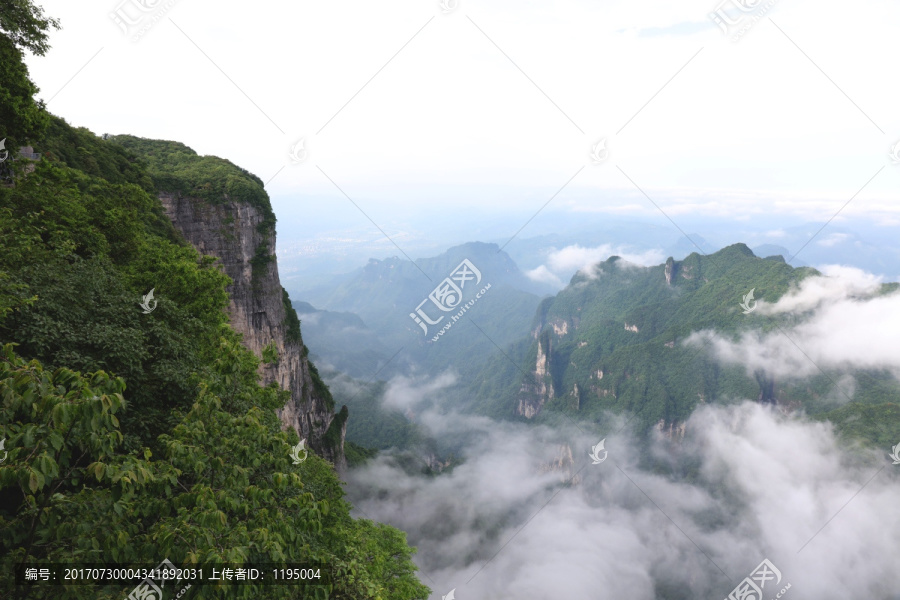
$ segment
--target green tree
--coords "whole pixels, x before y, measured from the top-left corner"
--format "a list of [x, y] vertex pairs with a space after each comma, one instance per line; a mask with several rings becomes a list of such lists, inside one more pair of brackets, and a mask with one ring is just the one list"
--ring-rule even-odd
[[36, 5], [30, 0], [6, 0], [0, 7], [0, 32], [4, 35], [18, 48], [24, 48], [37, 55], [44, 55], [49, 48], [47, 31], [51, 28], [60, 29], [60, 22], [54, 18], [46, 17], [42, 8]]
[[5, 140], [5, 149], [13, 155], [19, 146], [36, 137], [45, 129], [49, 120], [42, 101], [34, 100], [39, 89], [31, 80], [21, 52], [10, 38], [0, 32], [0, 140]]
[[[8, 458], [0, 467], [0, 585], [10, 590], [13, 568], [22, 564], [126, 562], [154, 566], [166, 558], [178, 565], [270, 563], [320, 563], [332, 577], [329, 585], [304, 587], [244, 586], [232, 588], [228, 597], [262, 599], [417, 600], [427, 598], [429, 590], [416, 580], [404, 534], [390, 527], [352, 519], [337, 477], [329, 464], [312, 454], [298, 466], [289, 461], [289, 448], [299, 440], [294, 432], [282, 432], [273, 408], [283, 403], [283, 392], [273, 385], [263, 388], [256, 383], [258, 360], [236, 339], [222, 338], [220, 357], [189, 410], [179, 416], [179, 424], [160, 438], [163, 451], [157, 460], [147, 448], [138, 453], [122, 453], [118, 414], [125, 411], [124, 380], [99, 372], [84, 375], [64, 368], [50, 372], [38, 361], [24, 361], [8, 343], [0, 354], [0, 435], [7, 437]], [[121, 598], [122, 585], [85, 585], [65, 589], [50, 587], [17, 591], [27, 598]], [[222, 598], [227, 593], [222, 586], [205, 585], [192, 592], [192, 598]]]
[[46, 127], [49, 121], [43, 102], [34, 100], [39, 90], [31, 80], [22, 55], [23, 48], [37, 55], [44, 55], [49, 48], [47, 32], [51, 28], [60, 29], [58, 20], [44, 16], [43, 9], [37, 6], [30, 0], [5, 0], [0, 6], [0, 140], [6, 139], [6, 149], [13, 149], [40, 134]]

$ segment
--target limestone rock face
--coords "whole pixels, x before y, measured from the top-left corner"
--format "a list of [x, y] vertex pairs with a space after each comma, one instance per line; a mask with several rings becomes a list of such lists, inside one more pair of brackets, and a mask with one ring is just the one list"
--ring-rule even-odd
[[672, 286], [672, 281], [676, 271], [677, 267], [673, 257], [669, 257], [665, 264], [665, 279], [668, 286]]
[[535, 384], [524, 382], [520, 388], [516, 414], [530, 419], [539, 413], [545, 402], [553, 399], [554, 395], [553, 385], [549, 381], [550, 368], [549, 361], [552, 343], [549, 338], [546, 340], [547, 350], [544, 350], [544, 341], [539, 339], [537, 347], [537, 357], [533, 375]]
[[227, 289], [230, 299], [228, 311], [233, 328], [243, 335], [243, 343], [259, 357], [267, 345], [274, 342], [279, 358], [276, 364], [261, 364], [260, 369], [263, 385], [275, 380], [281, 388], [290, 392], [290, 400], [277, 412], [284, 429], [292, 427], [314, 452], [333, 463], [340, 473], [345, 469], [344, 444], [347, 413], [346, 408], [335, 416], [333, 401], [324, 385], [315, 385], [319, 378], [307, 358], [307, 350], [299, 336], [294, 340], [287, 340], [286, 312], [275, 253], [275, 227], [264, 223], [265, 216], [258, 208], [244, 203], [228, 202], [212, 205], [202, 200], [161, 192], [159, 196], [166, 214], [179, 232], [202, 254], [217, 257], [224, 271], [234, 281]]

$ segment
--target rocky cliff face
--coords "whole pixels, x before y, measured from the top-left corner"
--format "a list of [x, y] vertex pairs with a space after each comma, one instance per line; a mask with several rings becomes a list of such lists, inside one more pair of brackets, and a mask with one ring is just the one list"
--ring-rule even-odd
[[[537, 343], [537, 356], [534, 370], [532, 372], [534, 382], [524, 381], [519, 391], [519, 396], [516, 413], [529, 419], [538, 414], [546, 401], [553, 399], [554, 395], [553, 385], [550, 381], [550, 372], [549, 357], [552, 351], [552, 342], [549, 335]], [[545, 343], [547, 347], [546, 352], [544, 348]]]
[[[729, 335], [749, 325], [734, 319], [739, 293], [765, 281], [786, 287], [801, 276], [783, 262], [757, 258], [745, 244], [735, 244], [706, 257], [694, 252], [679, 262], [670, 256], [664, 264], [647, 268], [629, 265], [615, 256], [594, 266], [592, 277], [580, 273], [554, 297], [542, 300], [531, 328], [527, 361], [522, 363], [523, 376], [516, 389], [510, 390], [510, 410], [516, 415], [531, 419], [548, 410], [582, 411], [591, 418], [602, 410], [628, 410], [640, 415], [638, 422], [648, 432], [655, 422], [660, 433], [675, 439], [684, 420], [696, 404], [746, 393], [754, 378], [724, 372], [715, 354], [705, 346], [681, 343], [694, 332], [713, 329]], [[757, 401], [762, 404], [785, 406], [790, 403], [788, 388], [762, 371], [754, 374], [759, 391]]]
[[554, 472], [559, 474], [559, 482], [571, 485], [579, 485], [581, 480], [575, 469], [575, 462], [571, 446], [567, 443], [563, 443], [557, 448], [557, 452], [555, 458], [545, 463], [539, 465], [537, 471], [541, 473]]
[[333, 399], [310, 362], [298, 329], [292, 330], [288, 321], [284, 292], [280, 282], [275, 253], [275, 229], [258, 208], [247, 204], [232, 202], [213, 205], [197, 199], [161, 192], [159, 197], [167, 215], [177, 229], [201, 254], [217, 256], [224, 271], [233, 281], [228, 290], [230, 297], [229, 314], [233, 328], [242, 334], [245, 345], [259, 357], [267, 345], [274, 342], [279, 358], [276, 364], [261, 364], [260, 371], [264, 384], [274, 381], [290, 393], [290, 400], [278, 413], [284, 429], [292, 427], [314, 452], [333, 463], [339, 472], [347, 468], [344, 453], [347, 412], [346, 406], [336, 416]]
[[669, 257], [665, 264], [665, 271], [664, 269], [666, 284], [671, 287], [674, 275], [675, 277], [677, 267], [673, 257]]

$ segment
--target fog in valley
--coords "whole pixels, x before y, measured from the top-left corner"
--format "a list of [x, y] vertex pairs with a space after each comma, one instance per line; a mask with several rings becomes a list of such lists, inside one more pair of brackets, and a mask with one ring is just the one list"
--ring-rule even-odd
[[[674, 435], [657, 432], [642, 443], [634, 437], [623, 415], [612, 430], [597, 430], [582, 422], [551, 429], [419, 408], [457, 381], [447, 373], [433, 381], [396, 377], [379, 400], [386, 407], [417, 413], [416, 421], [461, 453], [462, 464], [436, 478], [410, 474], [390, 452], [348, 475], [348, 491], [358, 515], [393, 524], [405, 531], [419, 551], [416, 560], [428, 582], [441, 595], [454, 588], [459, 598], [597, 598], [724, 597], [766, 557], [781, 571], [781, 584], [765, 587], [768, 598], [790, 583], [799, 598], [896, 598], [897, 588], [895, 557], [900, 550], [900, 514], [895, 510], [900, 484], [884, 451], [842, 445], [830, 424], [810, 421], [804, 413], [759, 405], [751, 400], [732, 398], [728, 406], [701, 405]], [[772, 305], [760, 304], [760, 311], [796, 313], [799, 323], [783, 333], [747, 334], [734, 342], [707, 332], [684, 341], [694, 345], [704, 334], [714, 340], [707, 350], [723, 362], [734, 361], [786, 378], [810, 375], [798, 346], [814, 352], [812, 359], [830, 366], [900, 369], [895, 345], [900, 293], [871, 298], [877, 279], [856, 269], [831, 268], [825, 277], [813, 277]], [[609, 459], [593, 465], [588, 452], [603, 437]], [[877, 319], [880, 326], [862, 341], [857, 332], [867, 327], [867, 319]], [[852, 399], [852, 378], [837, 383]], [[836, 393], [835, 402], [846, 403], [849, 397]]]

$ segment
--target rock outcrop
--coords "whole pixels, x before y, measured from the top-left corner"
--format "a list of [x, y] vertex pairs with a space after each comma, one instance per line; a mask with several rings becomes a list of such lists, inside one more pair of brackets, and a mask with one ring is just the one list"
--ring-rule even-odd
[[[532, 373], [533, 383], [526, 380], [520, 388], [518, 404], [516, 410], [516, 414], [530, 419], [538, 414], [546, 401], [554, 398], [553, 384], [550, 380], [550, 370], [549, 359], [552, 349], [552, 341], [548, 335], [537, 343], [537, 354], [535, 367]], [[543, 349], [546, 343], [546, 351]]]
[[177, 229], [201, 254], [217, 257], [224, 271], [234, 282], [228, 287], [230, 302], [228, 310], [232, 326], [243, 335], [244, 344], [259, 357], [264, 347], [274, 343], [279, 358], [275, 364], [261, 364], [260, 371], [264, 385], [275, 380], [283, 390], [290, 391], [290, 399], [278, 413], [284, 428], [292, 427], [314, 452], [333, 463], [340, 473], [345, 469], [344, 442], [348, 412], [346, 406], [335, 415], [333, 398], [307, 356], [307, 350], [300, 335], [299, 324], [288, 319], [288, 299], [281, 285], [275, 253], [275, 229], [262, 210], [249, 204], [228, 201], [214, 205], [199, 199], [161, 192], [159, 196], [166, 214]]
[[672, 281], [676, 273], [677, 267], [673, 257], [669, 257], [666, 262], [664, 271], [666, 284], [671, 287]]
[[557, 447], [556, 456], [548, 462], [541, 463], [536, 470], [540, 473], [557, 473], [559, 476], [559, 482], [570, 485], [580, 485], [581, 479], [575, 469], [575, 461], [572, 449], [568, 443], [564, 443]]

